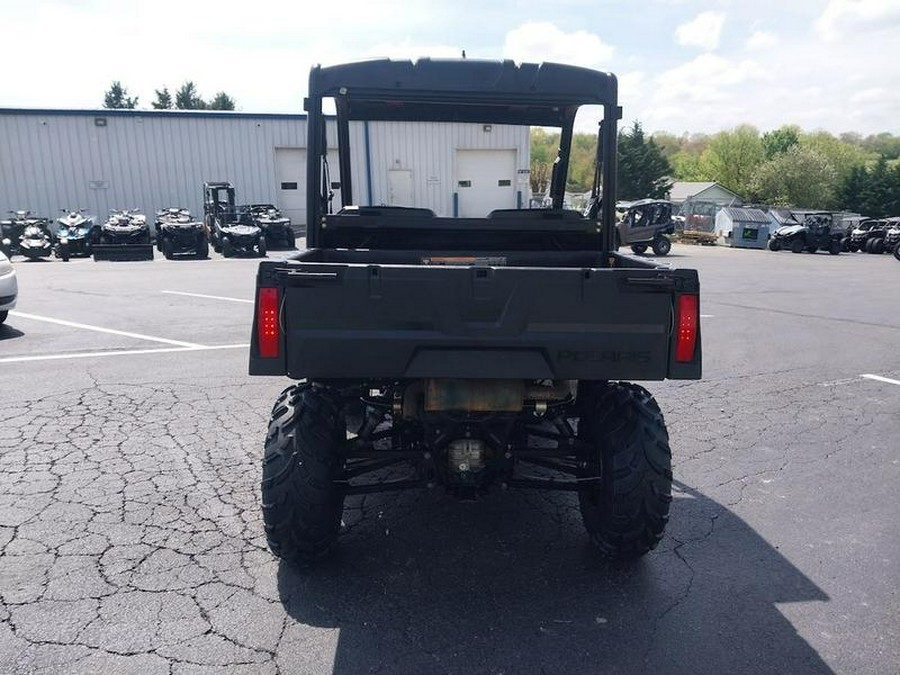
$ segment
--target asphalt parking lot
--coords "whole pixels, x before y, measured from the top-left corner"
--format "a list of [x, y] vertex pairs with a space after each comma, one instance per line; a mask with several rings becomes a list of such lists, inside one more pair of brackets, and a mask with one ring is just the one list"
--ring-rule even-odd
[[700, 382], [650, 383], [669, 424], [677, 492], [663, 545], [633, 567], [609, 566], [589, 550], [573, 497], [526, 492], [495, 494], [480, 502], [461, 504], [438, 492], [359, 498], [349, 503], [338, 557], [312, 570], [298, 571], [278, 563], [265, 548], [258, 502], [261, 449], [270, 406], [287, 381], [246, 376], [255, 260], [16, 263], [21, 299], [0, 332], [0, 668], [3, 673], [718, 673], [898, 673], [900, 636], [900, 297], [895, 290], [900, 264], [890, 256], [777, 253], [675, 245], [670, 263], [701, 270], [704, 376]]

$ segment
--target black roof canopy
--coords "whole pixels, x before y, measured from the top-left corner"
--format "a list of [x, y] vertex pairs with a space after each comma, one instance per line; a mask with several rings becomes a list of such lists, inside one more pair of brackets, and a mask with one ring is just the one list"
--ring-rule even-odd
[[316, 97], [335, 97], [340, 115], [352, 120], [396, 120], [498, 123], [554, 126], [564, 126], [570, 123], [580, 105], [615, 105], [617, 101], [617, 82], [614, 75], [574, 66], [551, 63], [534, 64], [509, 61], [422, 59], [414, 62], [380, 59], [327, 67], [314, 67], [310, 76], [310, 95]]

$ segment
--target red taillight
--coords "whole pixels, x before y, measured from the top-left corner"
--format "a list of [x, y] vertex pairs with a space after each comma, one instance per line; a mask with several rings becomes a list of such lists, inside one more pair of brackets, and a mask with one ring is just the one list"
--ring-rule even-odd
[[257, 309], [258, 316], [257, 325], [257, 334], [259, 350], [259, 355], [264, 358], [278, 357], [279, 353], [280, 334], [279, 317], [279, 292], [278, 288], [264, 287], [259, 289]]
[[699, 301], [697, 295], [683, 294], [678, 296], [677, 328], [676, 345], [676, 362], [688, 362], [693, 361], [697, 342], [699, 318]]

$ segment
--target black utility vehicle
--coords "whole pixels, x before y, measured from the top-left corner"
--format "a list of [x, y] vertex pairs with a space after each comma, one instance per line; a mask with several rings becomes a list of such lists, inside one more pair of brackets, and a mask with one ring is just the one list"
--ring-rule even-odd
[[878, 241], [883, 239], [886, 233], [886, 219], [870, 218], [859, 222], [856, 227], [851, 230], [847, 244], [847, 250], [851, 252], [872, 252], [873, 242]]
[[174, 259], [176, 255], [186, 254], [202, 259], [208, 258], [209, 252], [209, 244], [204, 223], [193, 219], [188, 209], [177, 207], [168, 207], [157, 212], [155, 221], [156, 247], [169, 260]]
[[649, 246], [657, 256], [665, 256], [671, 251], [671, 242], [666, 235], [675, 233], [675, 224], [672, 218], [672, 203], [664, 200], [644, 199], [631, 203], [628, 207], [621, 221], [617, 224], [616, 241], [616, 247], [624, 245], [630, 245], [633, 252], [637, 254], [644, 254]]
[[249, 208], [255, 224], [262, 229], [268, 246], [283, 246], [289, 248], [295, 248], [296, 238], [290, 218], [286, 217], [273, 204], [250, 204]]
[[797, 253], [807, 252], [814, 253], [820, 250], [826, 251], [833, 255], [837, 255], [843, 250], [842, 235], [839, 231], [833, 231], [833, 215], [829, 212], [793, 212], [794, 222], [788, 222], [777, 228], [770, 238], [768, 246], [771, 251], [778, 251], [784, 249]]
[[893, 253], [894, 257], [900, 260], [900, 217], [887, 218], [887, 228], [885, 233], [884, 242], [885, 250]]
[[92, 253], [95, 260], [153, 260], [153, 247], [151, 241], [151, 234], [146, 216], [135, 209], [112, 210], [108, 219], [93, 231]]
[[263, 258], [266, 254], [266, 242], [261, 228], [255, 223], [249, 206], [235, 206], [235, 189], [231, 183], [223, 182], [204, 182], [204, 223], [211, 243], [215, 251], [227, 257], [242, 253], [249, 254], [257, 254]]
[[[637, 558], [656, 546], [664, 533], [671, 499], [671, 457], [663, 414], [647, 389], [623, 380], [699, 379], [701, 372], [698, 275], [695, 270], [680, 270], [614, 252], [617, 120], [621, 117], [614, 75], [566, 65], [423, 59], [416, 62], [381, 60], [312, 69], [309, 81], [307, 195], [309, 251], [259, 265], [249, 368], [253, 375], [285, 375], [301, 382], [286, 389], [276, 401], [266, 435], [261, 505], [269, 544], [275, 554], [290, 561], [308, 561], [327, 554], [337, 540], [346, 495], [441, 486], [461, 498], [474, 498], [492, 486], [576, 492], [586, 529], [601, 553], [620, 559]], [[552, 209], [501, 209], [480, 218], [444, 218], [425, 208], [353, 206], [349, 124], [368, 120], [383, 122], [458, 122], [559, 127], [562, 139], [550, 189]], [[584, 214], [562, 208], [575, 118], [583, 104], [603, 107], [592, 196]], [[328, 168], [323, 102], [335, 100], [340, 167]], [[332, 215], [329, 172], [340, 173], [342, 208]]]

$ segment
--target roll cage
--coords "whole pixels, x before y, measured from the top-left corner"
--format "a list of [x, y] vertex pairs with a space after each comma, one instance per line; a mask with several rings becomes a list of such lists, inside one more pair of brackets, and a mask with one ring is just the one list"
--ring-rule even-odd
[[[538, 248], [612, 250], [614, 242], [617, 121], [622, 115], [617, 103], [617, 81], [614, 75], [583, 68], [552, 63], [532, 64], [501, 61], [420, 59], [416, 62], [381, 59], [330, 67], [314, 66], [310, 73], [309, 94], [305, 102], [308, 119], [307, 188], [308, 247], [315, 248], [395, 248], [412, 239], [416, 246], [434, 248], [466, 248], [460, 244], [486, 249], [527, 247]], [[560, 127], [560, 148], [553, 168], [550, 191], [551, 212], [495, 211], [485, 219], [438, 218], [427, 209], [388, 207], [343, 208], [337, 216], [330, 215], [332, 210], [326, 135], [322, 101], [327, 98], [335, 100], [342, 208], [354, 204], [349, 144], [351, 121], [404, 121], [457, 122]], [[592, 197], [584, 216], [562, 210], [576, 112], [583, 105], [602, 105]], [[511, 237], [511, 232], [529, 231], [529, 237]]]

